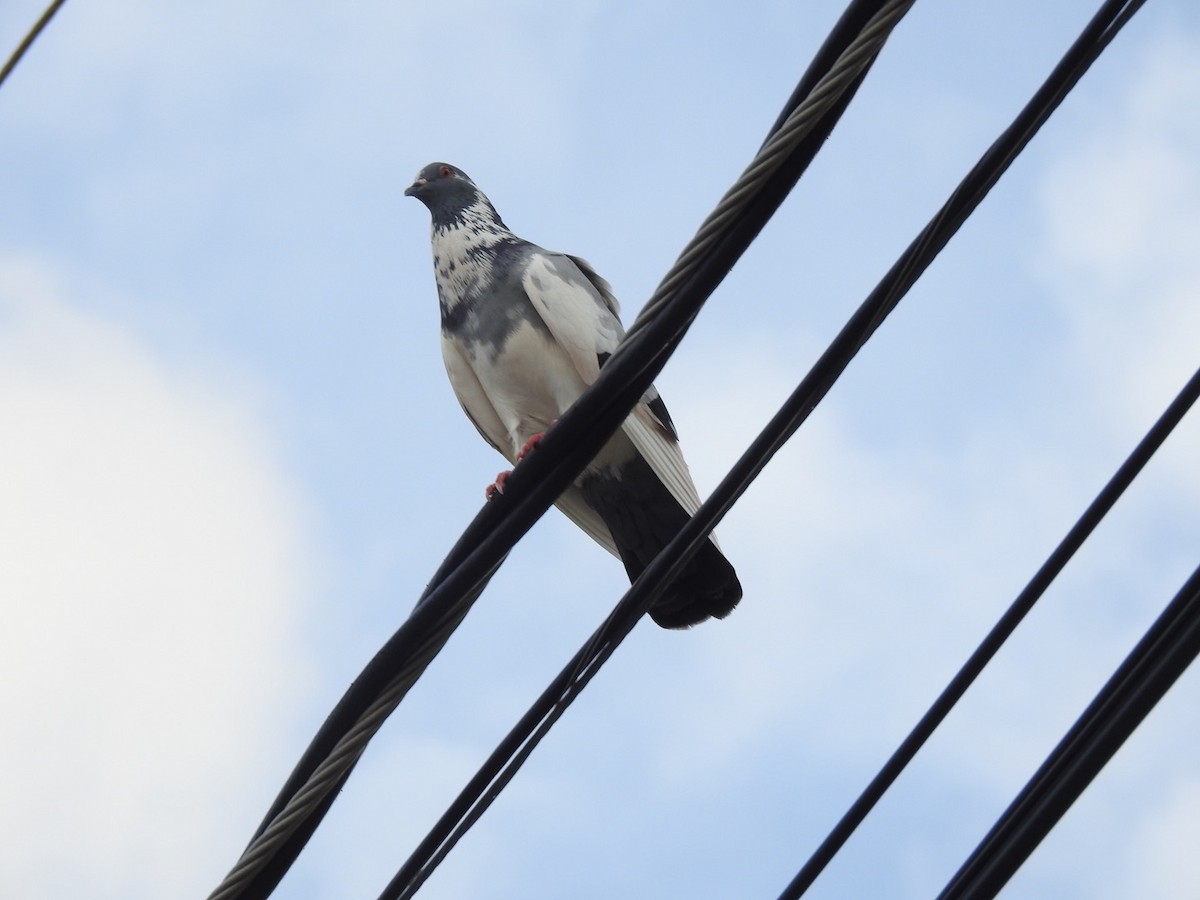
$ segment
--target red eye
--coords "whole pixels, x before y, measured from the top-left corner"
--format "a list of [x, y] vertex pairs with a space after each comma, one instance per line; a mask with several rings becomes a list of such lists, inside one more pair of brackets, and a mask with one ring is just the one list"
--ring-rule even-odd
[[450, 166], [443, 165], [440, 169], [440, 175], [443, 177], [450, 177], [452, 174], [452, 170]]

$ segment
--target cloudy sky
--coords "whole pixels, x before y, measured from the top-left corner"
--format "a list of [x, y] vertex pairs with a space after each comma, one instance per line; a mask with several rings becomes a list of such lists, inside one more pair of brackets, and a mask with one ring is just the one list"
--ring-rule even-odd
[[[0, 896], [202, 897], [221, 879], [330, 706], [404, 617], [502, 465], [458, 410], [441, 365], [425, 209], [400, 193], [424, 163], [444, 159], [469, 171], [520, 235], [588, 258], [615, 287], [629, 321], [712, 205], [745, 165], [841, 8], [840, 2], [771, 3], [492, 2], [311, 4], [70, 2], [0, 92], [0, 848]], [[639, 627], [422, 893], [428, 898], [775, 897], [1200, 362], [1200, 12], [1187, 0], [1148, 3], [719, 529], [747, 593], [733, 617], [680, 634]], [[979, 4], [923, 0], [901, 25], [846, 117], [792, 197], [718, 292], [660, 381], [702, 491], [712, 487], [963, 173], [1024, 102], [1095, 9], [1087, 2]], [[1200, 417], [1191, 415], [815, 888], [809, 896], [924, 898], [936, 894], [1200, 560]], [[385, 728], [277, 896], [291, 900], [375, 897], [450, 799], [625, 589], [622, 567], [554, 512], [518, 547], [445, 651]], [[1200, 673], [1190, 670], [1012, 882], [1011, 896], [1192, 898], [1200, 894]], [[0, 8], [0, 49], [5, 55], [39, 14], [43, 0], [7, 0]]]

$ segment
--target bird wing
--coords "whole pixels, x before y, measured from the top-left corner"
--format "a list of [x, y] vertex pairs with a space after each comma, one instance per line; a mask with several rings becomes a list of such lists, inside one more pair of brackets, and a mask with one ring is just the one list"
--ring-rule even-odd
[[620, 305], [612, 290], [611, 285], [597, 273], [590, 263], [580, 257], [563, 254], [565, 258], [574, 264], [597, 291], [605, 305], [617, 320], [619, 325], [620, 313]]
[[567, 488], [555, 502], [556, 506], [571, 520], [594, 540], [616, 557], [620, 558], [615, 542], [607, 526], [599, 515], [585, 500], [579, 488], [573, 485]]
[[602, 289], [586, 275], [580, 264], [568, 256], [541, 251], [531, 254], [522, 275], [522, 285], [531, 302], [556, 341], [565, 351], [584, 382], [589, 385], [594, 381], [604, 360], [613, 353], [623, 334], [623, 330], [614, 310], [616, 302], [604, 281], [599, 279]]
[[512, 454], [506, 428], [488, 397], [468, 359], [458, 342], [443, 333], [441, 344], [444, 362], [453, 389], [465, 413], [484, 439], [498, 451], [512, 462]]
[[[531, 256], [522, 280], [523, 287], [555, 339], [565, 350], [585, 383], [590, 385], [598, 375], [600, 368], [616, 348], [624, 333], [617, 315], [619, 307], [608, 284], [584, 261], [561, 254], [541, 252]], [[651, 386], [622, 425], [622, 429], [689, 516], [700, 506], [700, 500], [679, 446], [674, 427], [656, 389]]]

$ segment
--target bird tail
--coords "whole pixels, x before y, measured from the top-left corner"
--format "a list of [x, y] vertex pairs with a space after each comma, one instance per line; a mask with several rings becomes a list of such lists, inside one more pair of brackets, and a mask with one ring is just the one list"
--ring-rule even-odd
[[[691, 518], [642, 457], [637, 454], [614, 471], [591, 472], [580, 484], [583, 497], [607, 525], [631, 581], [635, 581], [654, 558]], [[723, 618], [733, 610], [742, 596], [742, 589], [734, 569], [710, 537], [655, 602], [648, 614], [662, 628], [686, 628], [712, 618]]]

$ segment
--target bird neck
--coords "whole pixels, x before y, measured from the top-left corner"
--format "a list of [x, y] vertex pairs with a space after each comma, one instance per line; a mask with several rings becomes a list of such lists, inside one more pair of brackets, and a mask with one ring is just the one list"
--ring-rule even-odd
[[459, 209], [453, 218], [442, 222], [435, 221], [432, 231], [432, 245], [436, 283], [443, 309], [451, 309], [463, 302], [470, 300], [490, 284], [492, 267], [500, 247], [518, 241], [504, 224], [488, 200], [481, 196], [473, 203]]

